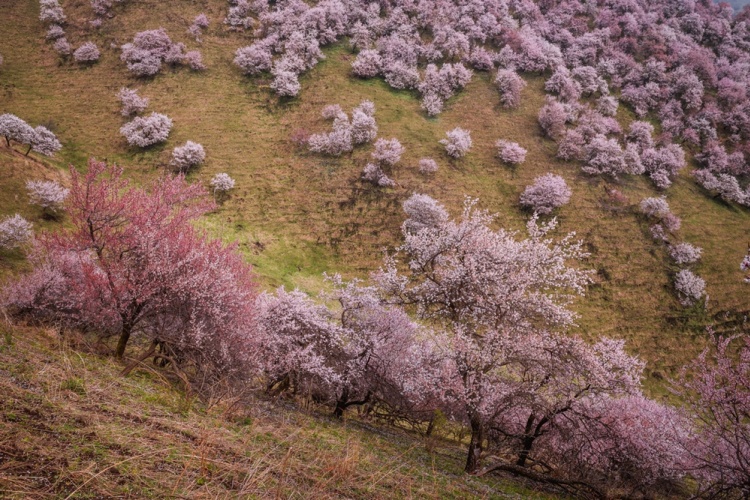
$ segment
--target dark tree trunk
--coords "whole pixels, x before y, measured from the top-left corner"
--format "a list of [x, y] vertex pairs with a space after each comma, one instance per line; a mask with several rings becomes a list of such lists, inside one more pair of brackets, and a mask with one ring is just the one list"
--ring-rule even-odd
[[430, 437], [432, 434], [434, 430], [435, 424], [435, 415], [433, 414], [428, 424], [428, 426], [425, 435], [426, 437]]
[[477, 415], [473, 415], [470, 420], [471, 428], [471, 437], [465, 469], [466, 473], [473, 474], [479, 471], [481, 463], [481, 454], [483, 450], [484, 432], [484, 428], [478, 416]]
[[528, 435], [523, 438], [522, 447], [519, 453], [516, 465], [520, 467], [525, 467], [526, 461], [531, 450], [533, 443], [535, 440], [535, 436], [531, 435]]
[[116, 359], [122, 359], [124, 355], [125, 350], [131, 334], [132, 328], [130, 325], [124, 325], [116, 348], [115, 355]]
[[29, 145], [29, 146], [25, 154], [25, 156], [28, 156], [33, 147], [33, 145]]
[[341, 394], [336, 403], [336, 406], [333, 413], [334, 417], [338, 418], [342, 418], [349, 399], [349, 392], [348, 388], [344, 388]]
[[536, 418], [533, 413], [528, 417], [524, 432], [524, 436], [522, 440], [522, 445], [517, 460], [516, 465], [520, 467], [524, 467], [535, 438], [536, 437], [532, 434]]
[[11, 146], [9, 136], [5, 136], [6, 143], [7, 147], [10, 147]]

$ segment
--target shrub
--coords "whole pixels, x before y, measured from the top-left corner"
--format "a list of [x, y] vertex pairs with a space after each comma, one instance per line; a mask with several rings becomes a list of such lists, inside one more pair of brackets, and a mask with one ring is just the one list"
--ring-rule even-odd
[[176, 64], [184, 61], [184, 45], [180, 43], [173, 43], [164, 28], [140, 32], [135, 35], [133, 41], [122, 46], [121, 60], [126, 63], [129, 70], [137, 76], [153, 76], [159, 72], [163, 63]]
[[422, 158], [419, 162], [418, 168], [420, 173], [425, 174], [432, 174], [438, 170], [438, 166], [437, 162], [433, 159], [429, 158]]
[[367, 163], [363, 171], [363, 179], [381, 187], [391, 187], [395, 185], [395, 182], [386, 175], [378, 164], [372, 163]]
[[[33, 137], [29, 149], [46, 156], [52, 156], [63, 147], [61, 144], [53, 132], [52, 132], [42, 125], [35, 127]], [[29, 151], [27, 151], [28, 156]]]
[[56, 40], [65, 36], [65, 32], [62, 26], [55, 24], [51, 24], [48, 29], [45, 36], [46, 40]]
[[439, 141], [445, 148], [448, 155], [454, 158], [460, 158], [466, 155], [472, 146], [470, 131], [458, 127], [446, 133], [447, 138]]
[[495, 82], [500, 93], [500, 101], [503, 107], [508, 108], [516, 108], [520, 105], [521, 91], [526, 85], [525, 81], [514, 71], [509, 69], [499, 69], [496, 75]]
[[394, 165], [399, 161], [405, 149], [396, 138], [388, 140], [384, 139], [378, 139], [375, 144], [375, 149], [372, 154], [372, 157], [377, 161], [389, 165]]
[[690, 306], [696, 304], [704, 296], [705, 290], [705, 281], [701, 278], [693, 273], [689, 270], [683, 269], [676, 274], [674, 282], [675, 289], [677, 292], [679, 302], [684, 306]]
[[670, 257], [678, 264], [691, 264], [696, 262], [701, 258], [702, 248], [694, 246], [689, 243], [682, 242], [672, 246], [670, 246], [669, 251]]
[[71, 45], [65, 37], [62, 37], [57, 39], [53, 45], [53, 49], [58, 53], [63, 56], [67, 56], [71, 53], [72, 49]]
[[351, 133], [353, 144], [361, 144], [373, 141], [377, 136], [378, 129], [376, 121], [374, 117], [375, 107], [371, 101], [364, 101], [352, 111], [351, 128]]
[[157, 113], [152, 113], [147, 117], [137, 117], [120, 128], [120, 132], [126, 139], [129, 145], [144, 148], [167, 140], [172, 126], [172, 121], [167, 116]]
[[371, 78], [377, 76], [380, 72], [383, 66], [383, 60], [377, 50], [367, 49], [360, 51], [352, 65], [352, 71], [354, 75], [363, 78]]
[[202, 56], [200, 51], [195, 50], [193, 51], [189, 51], [185, 54], [184, 58], [184, 62], [188, 65], [189, 68], [195, 71], [201, 71], [206, 69], [206, 67], [202, 60]]
[[138, 90], [133, 90], [123, 87], [120, 90], [117, 96], [122, 105], [121, 114], [126, 117], [142, 112], [147, 108], [149, 102], [149, 98], [138, 96]]
[[533, 184], [527, 187], [521, 196], [520, 201], [522, 205], [532, 208], [536, 212], [542, 214], [549, 214], [555, 209], [568, 203], [572, 194], [564, 179], [560, 176], [549, 173], [536, 178]]
[[30, 239], [33, 233], [31, 224], [18, 214], [12, 216], [8, 216], [0, 221], [0, 248], [8, 249], [12, 249], [22, 245]]
[[197, 143], [188, 140], [184, 145], [174, 148], [172, 154], [171, 165], [181, 172], [186, 172], [190, 169], [201, 165], [205, 160], [206, 155], [203, 146]]
[[92, 42], [86, 42], [73, 52], [73, 57], [76, 62], [83, 63], [92, 63], [98, 61], [100, 57], [100, 52], [97, 46]]
[[517, 143], [504, 140], [498, 140], [495, 145], [498, 151], [498, 157], [504, 162], [513, 165], [519, 165], [525, 161], [527, 150], [522, 147]]
[[69, 190], [65, 188], [55, 181], [28, 181], [26, 184], [27, 191], [31, 204], [40, 206], [44, 211], [53, 215], [62, 210], [63, 204], [69, 194]]
[[238, 66], [246, 75], [256, 75], [265, 71], [269, 71], [272, 67], [272, 55], [270, 47], [266, 44], [256, 43], [255, 44], [237, 49], [235, 53], [234, 64]]
[[445, 223], [448, 219], [448, 212], [438, 201], [427, 195], [415, 193], [403, 203], [404, 212], [407, 214], [407, 218], [403, 224], [402, 229], [404, 233], [415, 234], [425, 228], [434, 228]]
[[548, 96], [544, 105], [540, 110], [538, 117], [538, 121], [546, 136], [556, 140], [560, 138], [565, 133], [565, 125], [568, 119], [568, 114], [563, 104], [555, 99]]
[[235, 184], [235, 180], [230, 177], [227, 173], [218, 173], [211, 179], [210, 185], [213, 189], [214, 193], [225, 193], [234, 188]]
[[639, 206], [642, 213], [649, 217], [661, 219], [671, 213], [668, 203], [664, 197], [650, 197], [642, 200]]
[[39, 4], [40, 6], [40, 11], [39, 20], [44, 23], [62, 24], [66, 21], [66, 17], [61, 6], [57, 0], [40, 0]]
[[270, 86], [279, 96], [286, 97], [293, 97], [297, 95], [301, 88], [298, 78], [298, 74], [291, 71], [281, 70], [274, 71], [274, 75], [275, 77]]
[[625, 160], [624, 152], [616, 139], [607, 137], [600, 134], [591, 139], [584, 147], [584, 163], [582, 170], [586, 173], [592, 175], [610, 175], [616, 178], [618, 174], [629, 172], [628, 164]]

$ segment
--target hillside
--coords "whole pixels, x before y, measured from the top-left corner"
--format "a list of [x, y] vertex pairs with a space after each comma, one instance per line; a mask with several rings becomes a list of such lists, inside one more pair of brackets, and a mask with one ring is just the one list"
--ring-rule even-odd
[[[224, 3], [216, 1], [199, 5], [141, 1], [119, 6], [98, 32], [85, 24], [90, 15], [85, 4], [66, 6], [71, 41], [94, 40], [104, 51], [100, 62], [88, 68], [62, 62], [44, 38], [35, 1], [13, 0], [0, 29], [6, 35], [0, 45], [5, 61], [0, 74], [5, 96], [1, 111], [14, 113], [31, 123], [49, 123], [65, 145], [52, 164], [61, 168], [71, 164], [82, 169], [88, 156], [120, 163], [137, 182], [156, 176], [167, 165], [171, 148], [189, 139], [206, 147], [207, 162], [189, 178], [205, 184], [216, 172], [229, 172], [239, 186], [227, 202], [204, 222], [213, 233], [227, 240], [237, 240], [267, 286], [297, 286], [315, 294], [323, 271], [363, 277], [378, 267], [383, 250], [398, 245], [403, 214], [399, 205], [414, 191], [431, 195], [457, 214], [465, 196], [478, 197], [482, 207], [499, 214], [497, 225], [521, 231], [529, 214], [518, 208], [518, 196], [535, 177], [550, 171], [566, 177], [574, 192], [572, 203], [559, 211], [562, 232], [575, 230], [592, 254], [586, 265], [597, 270], [597, 282], [578, 306], [581, 331], [592, 338], [604, 335], [627, 338], [631, 351], [648, 359], [652, 369], [671, 373], [701, 345], [693, 339], [707, 321], [683, 310], [672, 295], [670, 266], [665, 249], [650, 238], [647, 223], [637, 215], [637, 203], [644, 197], [660, 194], [645, 180], [627, 177], [616, 183], [583, 175], [577, 164], [555, 159], [555, 143], [542, 137], [535, 118], [544, 98], [542, 78], [529, 78], [519, 110], [503, 110], [489, 76], [478, 72], [468, 87], [454, 98], [439, 117], [426, 119], [413, 92], [391, 90], [381, 79], [361, 80], [350, 76], [351, 53], [343, 42], [325, 50], [326, 59], [302, 77], [301, 97], [281, 100], [268, 90], [268, 80], [244, 78], [230, 62], [235, 49], [248, 41], [243, 34], [229, 32], [218, 22], [212, 24], [199, 46], [184, 34], [187, 24], [201, 10], [217, 22], [223, 15]], [[666, 195], [675, 213], [684, 220], [680, 237], [704, 248], [704, 259], [696, 269], [706, 280], [710, 317], [731, 318], [748, 307], [737, 265], [744, 254], [750, 218], [747, 211], [712, 199], [684, 171]], [[319, 114], [323, 105], [336, 103], [349, 110], [364, 98], [374, 101], [380, 137], [396, 137], [406, 146], [406, 154], [394, 174], [398, 186], [381, 191], [358, 179], [371, 148], [362, 147], [340, 158], [321, 157], [296, 147], [290, 137], [298, 129], [316, 133], [328, 127]], [[172, 68], [149, 80], [136, 79], [127, 72], [116, 48], [130, 40], [136, 31], [164, 27], [173, 38], [200, 49], [208, 69], [204, 73]], [[167, 143], [142, 151], [128, 148], [118, 130], [124, 121], [118, 112], [117, 91], [124, 86], [136, 88], [151, 99], [149, 109], [167, 114], [176, 123]], [[471, 129], [475, 147], [464, 160], [448, 162], [437, 140], [456, 125]], [[499, 137], [517, 141], [529, 150], [527, 162], [514, 170], [504, 166], [494, 156], [494, 143]], [[437, 158], [441, 168], [434, 177], [426, 178], [416, 171], [417, 160], [425, 155]], [[607, 187], [620, 189], [629, 199], [624, 210], [607, 210]], [[5, 202], [2, 213], [29, 212], [22, 195]], [[24, 179], [4, 178], [4, 189], [17, 193]], [[634, 117], [622, 107], [617, 119], [626, 124]], [[5, 169], [16, 162], [4, 156]]]
[[[0, 252], [0, 310], [5, 344], [0, 343], [0, 492], [15, 496], [252, 497], [386, 497], [511, 498], [545, 494], [516, 478], [480, 468], [494, 461], [503, 470], [595, 498], [613, 495], [679, 497], [725, 487], [725, 476], [698, 470], [694, 462], [749, 449], [742, 440], [729, 452], [711, 442], [711, 425], [695, 426], [705, 394], [688, 383], [691, 375], [713, 382], [737, 377], [734, 394], [750, 386], [750, 346], [717, 345], [723, 378], [696, 363], [680, 396], [673, 383], [713, 338], [708, 332], [746, 337], [750, 303], [741, 265], [750, 243], [750, 29], [725, 4], [602, 0], [370, 1], [117, 0], [7, 0], [0, 23], [0, 130], [14, 136], [0, 145], [0, 220], [17, 213], [32, 223], [35, 233], [62, 235]], [[525, 189], [546, 173], [560, 175], [572, 192], [571, 200], [538, 220], [559, 222], [547, 239], [526, 233], [534, 212], [518, 203]], [[371, 100], [378, 139], [398, 139], [405, 152], [395, 163], [374, 159], [375, 139], [352, 140], [355, 108]], [[51, 179], [74, 189], [69, 213], [54, 217], [29, 203], [25, 182]], [[120, 128], [155, 112], [168, 116], [167, 139], [139, 147], [129, 144]], [[174, 181], [173, 151], [190, 140], [203, 145], [206, 160]], [[421, 229], [408, 229], [404, 203], [418, 192], [433, 204]], [[450, 157], [440, 140], [457, 127], [470, 131], [472, 145], [465, 156]], [[145, 109], [124, 117], [117, 93], [127, 87], [149, 101]], [[49, 130], [62, 144], [53, 155], [39, 153], [44, 129], [21, 128], [8, 114]], [[497, 140], [514, 141], [528, 152], [520, 165], [499, 160]], [[676, 282], [687, 270], [706, 281], [693, 298], [678, 294]], [[209, 183], [220, 172], [232, 177], [235, 187], [209, 204]], [[343, 151], [312, 152], [331, 128], [345, 138]], [[247, 390], [240, 400], [214, 402], [210, 395], [223, 383]], [[101, 53], [96, 61], [76, 62], [72, 51], [92, 41]], [[426, 428], [438, 419], [444, 426], [432, 439], [404, 429], [406, 420]], [[681, 262], [672, 253], [679, 242], [700, 247], [698, 260]], [[142, 365], [126, 378], [115, 356], [132, 359], [143, 348]], [[89, 201], [104, 213], [101, 234], [85, 216]], [[641, 200], [661, 197], [669, 205], [647, 216]], [[382, 166], [392, 183], [363, 178], [363, 173]], [[424, 158], [436, 160], [437, 172], [419, 172]], [[399, 260], [384, 272], [385, 259], [402, 247]], [[468, 200], [477, 200], [478, 209], [459, 219]], [[726, 488], [750, 494], [741, 479]], [[749, 405], [750, 397], [715, 399]], [[207, 28], [196, 28], [199, 13], [208, 17]], [[389, 426], [368, 413], [386, 412]], [[97, 179], [76, 176], [102, 168]], [[345, 420], [328, 418], [333, 406]]]
[[188, 398], [148, 364], [126, 379], [120, 376], [121, 367], [98, 356], [74, 350], [54, 332], [12, 327], [3, 323], [0, 356], [0, 492], [3, 498], [242, 498], [251, 497], [274, 498], [550, 498], [504, 479], [467, 477], [461, 473], [462, 453], [452, 442], [439, 438], [423, 439], [416, 434], [355, 419], [344, 423], [323, 415], [311, 401], [304, 410], [284, 402], [252, 398], [250, 406], [235, 400], [215, 401], [209, 406]]

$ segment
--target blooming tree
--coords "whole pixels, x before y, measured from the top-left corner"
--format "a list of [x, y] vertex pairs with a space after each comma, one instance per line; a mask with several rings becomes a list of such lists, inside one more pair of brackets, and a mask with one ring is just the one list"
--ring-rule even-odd
[[432, 174], [438, 170], [438, 166], [437, 162], [433, 159], [429, 158], [422, 158], [419, 162], [418, 168], [420, 173], [425, 174]]
[[402, 228], [405, 233], [414, 234], [425, 228], [435, 228], [448, 221], [449, 216], [446, 210], [438, 201], [427, 195], [415, 193], [403, 203], [404, 212], [407, 214], [407, 218], [403, 224]]
[[526, 85], [525, 81], [514, 71], [509, 69], [499, 69], [496, 75], [495, 82], [500, 93], [500, 101], [503, 107], [508, 108], [516, 108], [520, 105], [521, 91]]
[[401, 156], [405, 150], [405, 149], [398, 140], [399, 139], [378, 139], [375, 143], [375, 148], [372, 154], [373, 159], [381, 163], [392, 166], [400, 161]]
[[3, 303], [12, 313], [88, 329], [106, 337], [117, 337], [116, 357], [122, 357], [132, 335], [162, 346], [160, 357], [176, 364], [186, 363], [208, 377], [245, 373], [251, 365], [255, 288], [251, 271], [234, 248], [209, 240], [191, 226], [190, 222], [213, 207], [200, 185], [187, 185], [182, 177], [163, 178], [148, 189], [130, 187], [122, 177], [122, 170], [92, 160], [84, 177], [71, 168], [72, 183], [68, 206], [71, 229], [41, 237], [33, 259], [34, 271], [12, 284], [3, 293]]
[[18, 214], [6, 217], [0, 220], [0, 248], [7, 249], [13, 249], [27, 242], [31, 237], [33, 233], [31, 224]]
[[121, 127], [120, 132], [126, 139], [129, 145], [144, 148], [167, 140], [172, 126], [172, 120], [165, 115], [153, 112], [148, 117], [136, 117], [132, 120]]
[[691, 306], [695, 304], [703, 298], [705, 291], [705, 281], [690, 270], [684, 269], [676, 274], [674, 281], [675, 290], [677, 291], [679, 301], [684, 306]]
[[8, 113], [0, 115], [0, 135], [4, 137], [6, 141], [6, 145], [10, 147], [12, 141], [19, 142], [17, 143], [31, 145], [36, 134], [33, 128], [24, 121], [15, 115]]
[[235, 180], [230, 177], [227, 173], [218, 173], [211, 179], [210, 185], [213, 189], [214, 193], [225, 193], [234, 188], [235, 184]]
[[[415, 233], [405, 232], [405, 240], [397, 255], [387, 257], [384, 267], [374, 277], [384, 293], [395, 301], [415, 305], [421, 318], [444, 330], [443, 344], [446, 348], [446, 362], [451, 368], [444, 387], [453, 409], [470, 424], [472, 433], [466, 467], [470, 473], [478, 470], [486, 433], [507, 407], [516, 374], [509, 374], [506, 367], [512, 359], [525, 359], [524, 355], [510, 353], [517, 348], [524, 350], [543, 338], [531, 332], [541, 333], [534, 325], [544, 324], [551, 329], [571, 324], [575, 315], [565, 307], [574, 295], [581, 294], [590, 273], [567, 267], [567, 262], [582, 257], [580, 246], [568, 238], [558, 244], [544, 238], [552, 226], [538, 227], [534, 219], [530, 224], [530, 240], [517, 240], [514, 234], [502, 230], [494, 231], [488, 226], [494, 217], [475, 208], [475, 202], [467, 201], [461, 220], [443, 222], [434, 227], [426, 227]], [[407, 272], [402, 274], [396, 260], [398, 254], [408, 258]], [[530, 345], [522, 339], [533, 337]]]
[[460, 158], [466, 155], [472, 146], [470, 131], [458, 127], [454, 129], [446, 132], [446, 138], [439, 141], [445, 148], [447, 154], [454, 158]]
[[536, 212], [542, 214], [549, 214], [555, 209], [568, 203], [572, 193], [570, 189], [562, 177], [554, 174], [549, 173], [536, 178], [533, 184], [527, 187], [521, 196], [520, 201], [522, 205], [532, 208]]
[[117, 95], [118, 100], [120, 101], [122, 106], [121, 111], [122, 116], [128, 117], [134, 114], [137, 114], [145, 110], [149, 102], [149, 98], [145, 97], [140, 97], [137, 90], [129, 89], [124, 87], [120, 89]]
[[40, 125], [34, 128], [34, 135], [26, 153], [27, 157], [31, 150], [46, 156], [52, 156], [62, 148], [62, 145], [57, 138], [55, 134], [44, 126]]
[[187, 141], [184, 145], [176, 147], [173, 151], [170, 164], [177, 170], [181, 172], [186, 172], [192, 168], [196, 167], [202, 164], [205, 160], [206, 155], [203, 146], [192, 141]]
[[690, 413], [698, 422], [694, 438], [682, 443], [693, 462], [691, 472], [699, 481], [701, 494], [706, 497], [727, 498], [746, 496], [750, 490], [750, 423], [746, 417], [750, 412], [750, 344], [747, 339], [739, 336], [721, 337], [713, 336], [711, 345], [692, 362], [684, 368], [674, 388], [680, 395]]
[[527, 150], [519, 145], [518, 143], [504, 140], [498, 140], [495, 145], [497, 149], [500, 160], [511, 165], [519, 165], [525, 161]]
[[83, 63], [93, 63], [99, 60], [100, 56], [100, 52], [98, 48], [95, 43], [91, 42], [86, 42], [73, 52], [73, 57], [76, 62]]
[[28, 195], [31, 204], [40, 206], [45, 212], [53, 216], [62, 210], [64, 202], [69, 194], [69, 189], [65, 188], [55, 181], [27, 181], [26, 186]]
[[696, 262], [701, 259], [702, 249], [689, 243], [683, 242], [670, 246], [669, 251], [670, 257], [678, 264], [691, 264]]

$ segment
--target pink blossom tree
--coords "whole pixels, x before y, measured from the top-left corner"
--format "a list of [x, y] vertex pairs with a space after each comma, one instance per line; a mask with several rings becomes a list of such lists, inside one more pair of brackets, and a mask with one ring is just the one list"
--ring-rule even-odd
[[425, 174], [431, 174], [437, 171], [439, 167], [437, 163], [434, 159], [428, 158], [422, 158], [419, 162], [418, 169], [420, 173]]
[[497, 149], [498, 157], [505, 163], [515, 166], [519, 165], [524, 162], [526, 158], [527, 150], [519, 145], [520, 144], [511, 141], [503, 140], [498, 140], [495, 145]]
[[508, 108], [516, 108], [520, 105], [521, 91], [526, 85], [525, 81], [514, 71], [509, 69], [499, 69], [495, 78], [495, 82], [500, 94], [500, 101], [503, 107]]
[[684, 269], [675, 274], [674, 285], [678, 295], [679, 302], [684, 306], [692, 306], [699, 302], [705, 295], [705, 280], [696, 275], [690, 270]]
[[129, 145], [144, 148], [167, 140], [172, 126], [172, 120], [165, 115], [153, 112], [148, 117], [136, 117], [132, 120], [121, 127], [120, 132], [126, 139]]
[[137, 90], [122, 87], [117, 95], [118, 100], [120, 101], [122, 106], [121, 111], [122, 116], [128, 117], [134, 114], [142, 113], [147, 107], [150, 100], [146, 97], [140, 97]]
[[28, 221], [18, 214], [6, 217], [0, 220], [0, 248], [7, 249], [17, 248], [27, 242], [33, 235], [32, 225]]
[[71, 168], [72, 184], [67, 208], [72, 227], [67, 231], [44, 235], [39, 241], [33, 262], [34, 271], [9, 287], [5, 294], [5, 305], [18, 314], [90, 329], [104, 337], [117, 336], [116, 358], [122, 357], [132, 335], [165, 345], [216, 372], [225, 363], [227, 369], [240, 369], [248, 361], [255, 292], [251, 271], [234, 249], [216, 241], [210, 241], [191, 227], [191, 221], [213, 207], [199, 185], [188, 186], [182, 177], [164, 178], [148, 189], [130, 187], [119, 169], [92, 160], [84, 177]]
[[534, 183], [526, 188], [522, 194], [520, 200], [521, 204], [530, 208], [540, 214], [549, 214], [555, 209], [568, 203], [572, 194], [570, 189], [564, 179], [560, 176], [549, 173], [535, 179]]
[[449, 217], [447, 211], [438, 201], [427, 195], [415, 193], [403, 203], [403, 208], [407, 218], [403, 224], [402, 229], [405, 233], [414, 234], [425, 228], [435, 228], [448, 221]]
[[466, 155], [472, 146], [472, 142], [469, 130], [458, 127], [446, 132], [446, 138], [439, 141], [445, 148], [447, 154], [453, 158], [461, 158]]
[[[540, 228], [533, 219], [529, 226], [530, 240], [519, 240], [504, 230], [494, 231], [488, 227], [494, 217], [475, 208], [475, 201], [468, 201], [460, 221], [449, 221], [411, 233], [405, 233], [405, 240], [397, 255], [386, 258], [384, 267], [374, 277], [383, 292], [394, 301], [413, 305], [422, 319], [441, 329], [447, 364], [451, 367], [445, 384], [435, 385], [443, 388], [452, 408], [470, 424], [472, 433], [466, 467], [469, 472], [478, 472], [486, 434], [497, 417], [509, 408], [515, 376], [506, 369], [512, 359], [527, 359], [521, 351], [531, 349], [545, 336], [534, 326], [542, 324], [549, 328], [562, 327], [571, 324], [575, 316], [566, 306], [574, 296], [580, 294], [589, 279], [589, 273], [568, 267], [567, 262], [583, 257], [580, 245], [567, 238], [562, 243], [554, 243], [544, 237], [554, 224]], [[396, 262], [398, 255], [404, 255], [409, 262], [403, 274]]]
[[714, 335], [710, 346], [691, 363], [684, 368], [674, 388], [678, 393], [693, 417], [697, 422], [695, 439], [687, 440], [684, 445], [693, 462], [691, 472], [699, 480], [701, 496], [717, 498], [729, 498], [746, 496], [750, 490], [750, 424], [747, 417], [750, 413], [750, 345], [747, 338], [733, 336], [722, 338]]
[[79, 63], [90, 64], [95, 62], [99, 60], [100, 56], [100, 52], [98, 48], [95, 43], [91, 42], [86, 42], [73, 52], [73, 57], [75, 61]]
[[188, 140], [184, 145], [177, 147], [173, 150], [170, 164], [177, 170], [184, 173], [200, 165], [205, 161], [206, 154], [202, 145]]
[[28, 181], [26, 185], [28, 196], [31, 204], [40, 206], [46, 214], [53, 217], [57, 215], [63, 208], [64, 201], [68, 196], [70, 191], [54, 181]]
[[375, 148], [372, 154], [373, 159], [381, 163], [392, 166], [399, 162], [403, 153], [404, 153], [405, 149], [398, 140], [399, 139], [378, 139], [375, 143]]

